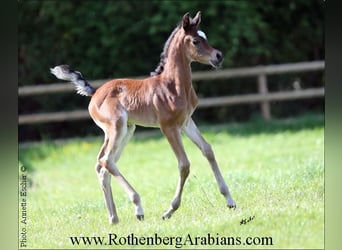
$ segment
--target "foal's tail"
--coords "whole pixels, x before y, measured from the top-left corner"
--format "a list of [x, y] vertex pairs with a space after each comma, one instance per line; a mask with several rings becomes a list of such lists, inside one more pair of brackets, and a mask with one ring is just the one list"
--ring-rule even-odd
[[83, 78], [81, 73], [72, 69], [71, 69], [69, 65], [61, 65], [57, 66], [53, 67], [55, 68], [50, 68], [50, 72], [58, 78], [58, 79], [71, 81], [74, 84], [78, 94], [85, 96], [91, 96], [95, 93], [96, 89], [94, 88]]

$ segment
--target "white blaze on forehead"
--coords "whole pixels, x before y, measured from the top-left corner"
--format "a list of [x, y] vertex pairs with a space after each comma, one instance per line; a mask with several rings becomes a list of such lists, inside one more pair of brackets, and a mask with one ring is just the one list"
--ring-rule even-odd
[[202, 37], [203, 39], [207, 40], [206, 34], [202, 31], [200, 30], [197, 31], [198, 36]]

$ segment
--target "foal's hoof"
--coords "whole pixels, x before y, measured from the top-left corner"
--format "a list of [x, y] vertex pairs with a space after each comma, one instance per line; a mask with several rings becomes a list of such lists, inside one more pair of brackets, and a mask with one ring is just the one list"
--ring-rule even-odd
[[143, 221], [144, 219], [144, 215], [136, 215], [136, 216], [139, 221]]
[[165, 220], [171, 218], [172, 212], [170, 211], [165, 211], [162, 216], [162, 219]]
[[233, 205], [227, 205], [228, 208], [231, 209], [235, 210], [236, 209], [236, 205], [235, 204]]
[[110, 224], [115, 225], [113, 224], [118, 224], [119, 222], [118, 218], [114, 217], [115, 218], [110, 218], [109, 221]]
[[233, 200], [231, 203], [230, 201], [227, 205], [228, 208], [231, 209], [235, 210], [236, 208], [236, 204]]

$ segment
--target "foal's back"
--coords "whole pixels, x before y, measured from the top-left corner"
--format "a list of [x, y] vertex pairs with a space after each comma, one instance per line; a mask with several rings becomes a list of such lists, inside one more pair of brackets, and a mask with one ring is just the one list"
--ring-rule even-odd
[[89, 104], [89, 112], [94, 121], [98, 120], [99, 122], [108, 121], [122, 117], [123, 115], [127, 115], [128, 122], [134, 124], [145, 126], [150, 126], [154, 127], [158, 126], [158, 122], [157, 111], [154, 106], [153, 101], [160, 91], [157, 89], [161, 88], [158, 77], [150, 77], [145, 79], [115, 79], [107, 82], [97, 89]]

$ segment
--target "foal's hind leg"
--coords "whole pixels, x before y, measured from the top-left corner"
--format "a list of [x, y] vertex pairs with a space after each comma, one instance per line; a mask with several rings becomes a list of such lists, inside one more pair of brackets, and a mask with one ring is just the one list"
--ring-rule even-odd
[[[141, 200], [139, 195], [123, 176], [120, 174], [119, 176], [115, 176], [116, 178], [124, 189], [135, 206], [135, 214], [137, 218], [137, 219], [142, 220], [144, 219], [144, 212], [141, 204]], [[125, 146], [126, 146], [132, 136], [133, 136], [136, 126], [133, 124], [127, 126], [127, 131], [120, 144], [120, 146], [116, 152], [115, 157], [114, 155], [114, 160], [116, 163], [119, 159]]]
[[[110, 181], [110, 177], [107, 176], [108, 172], [113, 175], [124, 189], [133, 203], [134, 203], [136, 208], [135, 213], [138, 219], [142, 220], [144, 216], [143, 211], [141, 204], [140, 196], [129, 183], [120, 172], [117, 167], [116, 162], [119, 158], [123, 148], [130, 138], [134, 131], [134, 126], [130, 126], [128, 130], [127, 125], [127, 121], [122, 118], [117, 121], [106, 127], [105, 134], [106, 139], [104, 144], [99, 154], [98, 161], [100, 166], [104, 168], [104, 170], [100, 169], [98, 172], [100, 179], [100, 181], [103, 187], [106, 204], [109, 216], [110, 223], [117, 223], [118, 221], [117, 215], [115, 209], [115, 207], [111, 193]], [[102, 174], [104, 178], [101, 179]]]
[[99, 181], [104, 195], [105, 202], [107, 209], [110, 224], [114, 224], [118, 223], [118, 218], [113, 198], [110, 180], [111, 182], [111, 176], [110, 174], [105, 167], [102, 167], [99, 162], [100, 159], [104, 156], [104, 152], [108, 144], [108, 138], [105, 137], [104, 143], [99, 153], [98, 157], [98, 161], [95, 166], [95, 170], [98, 176]]
[[236, 205], [223, 178], [215, 158], [214, 153], [210, 145], [205, 141], [193, 120], [192, 121], [191, 117], [183, 129], [186, 135], [191, 139], [193, 143], [195, 143], [209, 162], [212, 170], [214, 174], [220, 191], [222, 195], [226, 198], [228, 208], [236, 208]]
[[114, 224], [118, 223], [118, 218], [113, 198], [112, 193], [110, 181], [111, 181], [111, 177], [109, 172], [108, 172], [106, 168], [103, 168], [97, 163], [95, 167], [96, 172], [98, 176], [101, 187], [103, 192], [106, 205], [110, 224]]

